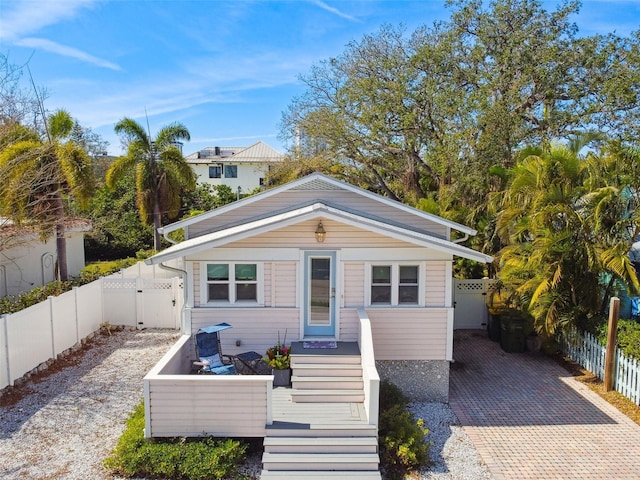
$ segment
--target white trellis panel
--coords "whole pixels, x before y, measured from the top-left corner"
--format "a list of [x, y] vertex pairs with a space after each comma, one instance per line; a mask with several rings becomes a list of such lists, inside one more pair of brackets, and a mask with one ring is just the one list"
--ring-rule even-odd
[[485, 279], [462, 280], [458, 279], [454, 279], [454, 329], [486, 329], [489, 317], [486, 305], [486, 297], [491, 286], [495, 284], [495, 280]]

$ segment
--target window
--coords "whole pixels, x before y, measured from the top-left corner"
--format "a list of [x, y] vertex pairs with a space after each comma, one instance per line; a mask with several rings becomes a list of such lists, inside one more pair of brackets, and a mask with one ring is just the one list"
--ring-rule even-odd
[[398, 304], [418, 304], [418, 266], [401, 266], [399, 266]]
[[420, 267], [417, 265], [407, 265], [394, 264], [390, 265], [372, 265], [370, 272], [370, 305], [418, 305], [420, 302]]
[[225, 178], [237, 178], [237, 165], [225, 165], [224, 168], [224, 174]]
[[372, 266], [371, 304], [391, 304], [391, 266]]
[[222, 165], [212, 165], [214, 166], [209, 166], [209, 178], [221, 178], [222, 174]]
[[258, 302], [259, 298], [259, 268], [258, 264], [240, 263], [210, 263], [205, 265], [203, 273], [206, 277], [203, 287], [204, 298], [206, 303], [226, 302], [231, 304], [241, 302]]

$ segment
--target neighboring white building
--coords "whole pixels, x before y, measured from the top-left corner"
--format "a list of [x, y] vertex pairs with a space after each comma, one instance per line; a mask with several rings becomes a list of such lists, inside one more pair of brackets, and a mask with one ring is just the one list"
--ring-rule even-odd
[[[14, 226], [9, 220], [0, 219], [0, 298], [9, 295], [14, 295], [27, 291], [55, 280], [56, 274], [57, 257], [55, 236], [51, 236], [45, 243], [41, 241], [37, 233], [32, 229]], [[87, 220], [79, 219], [70, 219], [65, 226], [66, 230], [67, 258], [68, 272], [70, 276], [78, 276], [85, 265], [84, 246], [84, 234], [92, 228]]]
[[260, 141], [248, 147], [208, 147], [184, 157], [191, 166], [196, 174], [198, 184], [227, 185], [235, 192], [239, 188], [241, 193], [245, 194], [264, 184], [264, 179], [271, 166], [283, 160], [284, 155], [263, 142]]

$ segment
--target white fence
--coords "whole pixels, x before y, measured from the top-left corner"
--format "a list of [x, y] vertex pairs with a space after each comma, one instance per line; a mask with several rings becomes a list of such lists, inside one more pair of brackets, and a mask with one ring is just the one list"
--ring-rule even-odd
[[13, 314], [0, 316], [0, 389], [10, 385], [29, 372], [75, 346], [83, 339], [99, 329], [102, 323], [139, 328], [179, 328], [179, 320], [183, 299], [179, 278], [157, 278], [127, 277], [127, 271], [152, 275], [156, 272], [134, 266], [126, 271], [100, 279], [80, 287], [75, 287], [70, 291]]
[[[591, 372], [603, 381], [604, 371], [606, 347], [601, 345], [594, 336], [587, 332], [580, 333], [574, 329], [563, 336], [563, 348], [564, 354]], [[640, 361], [631, 357], [627, 357], [618, 348], [616, 355], [614, 389], [640, 406]]]

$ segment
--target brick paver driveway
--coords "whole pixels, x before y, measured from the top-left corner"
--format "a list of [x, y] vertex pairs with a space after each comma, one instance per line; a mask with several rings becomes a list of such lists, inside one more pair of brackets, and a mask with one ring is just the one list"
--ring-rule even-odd
[[541, 480], [640, 479], [640, 427], [583, 385], [573, 379], [569, 373], [551, 359], [531, 353], [517, 354], [503, 352], [498, 344], [490, 340], [484, 331], [455, 331], [454, 352], [455, 361], [451, 370], [450, 405], [496, 480], [514, 480], [537, 479]]

